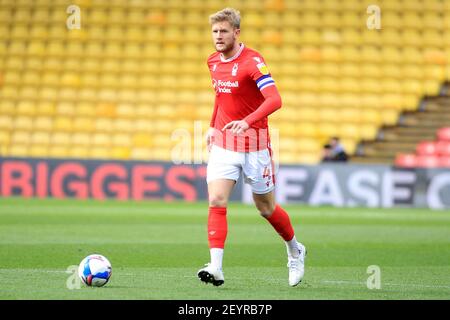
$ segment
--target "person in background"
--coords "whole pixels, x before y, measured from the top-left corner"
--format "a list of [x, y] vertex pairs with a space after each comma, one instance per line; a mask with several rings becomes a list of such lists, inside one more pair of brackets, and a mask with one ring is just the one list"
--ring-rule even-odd
[[329, 142], [329, 143], [324, 145], [322, 158], [322, 162], [344, 162], [348, 161], [348, 155], [345, 150], [338, 137], [332, 137]]
[[334, 161], [332, 155], [332, 149], [331, 145], [327, 143], [323, 147], [322, 153], [322, 157], [321, 161], [324, 162], [330, 162]]

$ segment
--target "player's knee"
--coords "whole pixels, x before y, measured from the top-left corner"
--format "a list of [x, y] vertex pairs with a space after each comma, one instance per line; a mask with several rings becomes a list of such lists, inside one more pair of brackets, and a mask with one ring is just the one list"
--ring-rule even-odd
[[226, 207], [227, 205], [227, 199], [224, 195], [218, 194], [216, 195], [210, 195], [209, 198], [209, 206], [212, 207]]
[[256, 203], [256, 206], [259, 212], [262, 217], [267, 218], [272, 214], [275, 209], [275, 204], [274, 204], [269, 201], [263, 201], [265, 202], [260, 202]]

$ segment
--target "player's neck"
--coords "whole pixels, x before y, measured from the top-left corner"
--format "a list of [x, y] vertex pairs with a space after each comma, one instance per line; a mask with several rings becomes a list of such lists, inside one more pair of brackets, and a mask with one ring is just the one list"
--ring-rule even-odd
[[222, 57], [226, 60], [227, 60], [235, 56], [240, 49], [241, 45], [240, 43], [236, 42], [233, 47], [233, 48], [226, 52], [222, 52]]

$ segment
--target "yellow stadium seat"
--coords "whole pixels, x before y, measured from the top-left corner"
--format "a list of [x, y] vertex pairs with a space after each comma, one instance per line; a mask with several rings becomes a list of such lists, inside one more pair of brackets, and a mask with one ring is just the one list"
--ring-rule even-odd
[[17, 108], [16, 113], [16, 114], [21, 115], [32, 116], [36, 114], [36, 104], [30, 101], [20, 101], [19, 103], [18, 101], [16, 108]]
[[320, 154], [312, 153], [301, 153], [294, 159], [297, 160], [293, 163], [306, 164], [315, 164], [320, 161]]
[[123, 147], [115, 147], [111, 149], [111, 153], [110, 156], [115, 159], [117, 159], [126, 160], [130, 158], [131, 154], [131, 152], [129, 148]]
[[18, 96], [18, 90], [16, 86], [14, 85], [4, 85], [1, 91], [0, 92], [0, 97], [7, 99], [8, 98], [14, 98]]
[[423, 62], [424, 58], [422, 53], [420, 49], [412, 46], [406, 46], [402, 48], [402, 57], [403, 61], [409, 63], [413, 63], [417, 65], [421, 65]]
[[424, 83], [424, 88], [425, 92], [424, 93], [429, 96], [433, 96], [438, 95], [440, 90], [441, 84], [439, 81], [433, 80], [425, 80]]
[[27, 157], [29, 154], [29, 150], [27, 146], [28, 145], [18, 144], [12, 144], [9, 148], [8, 154], [10, 155], [8, 156], [19, 157]]
[[[393, 10], [389, 10], [386, 12], [382, 12], [381, 24], [383, 29], [391, 29], [398, 28], [400, 24], [400, 21], [402, 21], [402, 17], [400, 16], [399, 12]], [[388, 3], [384, 4], [383, 2], [383, 5], [388, 5]]]
[[34, 144], [29, 147], [28, 155], [32, 157], [47, 157], [48, 155], [48, 145], [36, 145]]
[[16, 116], [13, 122], [13, 126], [14, 130], [31, 130], [32, 128], [33, 122], [33, 118], [28, 116]]
[[142, 148], [151, 147], [153, 146], [152, 136], [146, 133], [137, 133], [133, 135], [132, 142], [134, 147]]
[[52, 116], [56, 114], [56, 108], [54, 103], [47, 101], [37, 102], [37, 109], [36, 107], [37, 114], [42, 115], [48, 116]]
[[[58, 57], [64, 55], [65, 49], [64, 45], [61, 41], [57, 41], [55, 40], [50, 42], [49, 42], [46, 48], [47, 53], [49, 56]], [[81, 52], [78, 53], [81, 54]]]
[[123, 132], [133, 132], [134, 130], [134, 125], [133, 121], [124, 119], [115, 119], [113, 123], [113, 129], [114, 131]]
[[321, 108], [319, 111], [319, 120], [322, 122], [335, 122], [340, 120], [339, 114], [339, 110], [332, 108]]
[[12, 145], [17, 144], [28, 144], [30, 141], [30, 132], [26, 131], [16, 130], [12, 133], [11, 138], [11, 143]]
[[4, 146], [9, 145], [9, 144], [11, 140], [11, 136], [9, 131], [4, 131], [0, 129], [0, 146]]
[[90, 135], [87, 133], [78, 132], [74, 132], [71, 136], [71, 145], [85, 146], [89, 146], [92, 143]]
[[31, 20], [31, 10], [30, 10], [27, 8], [17, 8], [15, 11], [14, 16], [14, 20], [16, 23], [19, 22], [27, 22]]
[[136, 160], [149, 160], [153, 158], [153, 155], [151, 150], [147, 148], [132, 148], [131, 151], [130, 158]]
[[84, 132], [92, 132], [95, 128], [94, 118], [84, 118], [76, 117], [73, 121], [73, 126], [74, 130]]
[[385, 65], [381, 67], [381, 72], [384, 78], [399, 78], [403, 80], [402, 78], [403, 72], [403, 70], [400, 65], [396, 64], [385, 64]]
[[296, 139], [287, 137], [283, 137], [285, 138], [279, 140], [278, 143], [274, 145], [272, 142], [274, 149], [279, 148], [280, 151], [284, 153], [284, 152], [288, 152], [292, 151], [297, 150], [299, 146], [299, 141]]
[[123, 48], [119, 43], [111, 41], [111, 42], [106, 43], [103, 50], [103, 54], [108, 57], [113, 58], [120, 58], [122, 55]]
[[107, 159], [111, 157], [111, 152], [110, 148], [100, 147], [92, 147], [88, 149], [88, 153], [90, 158], [103, 159]]
[[423, 92], [422, 82], [421, 80], [413, 79], [406, 79], [402, 81], [403, 90], [402, 91], [406, 93], [411, 93], [411, 94]]
[[161, 159], [163, 161], [173, 161], [171, 152], [171, 148], [155, 148], [152, 150], [153, 156], [153, 157], [157, 159]]
[[112, 136], [112, 140], [111, 141], [114, 146], [123, 147], [127, 147], [131, 146], [132, 140], [129, 134], [121, 133], [116, 133]]
[[16, 114], [16, 105], [13, 101], [9, 100], [4, 100], [0, 101], [0, 115], [12, 115]]
[[381, 51], [380, 49], [373, 45], [365, 45], [367, 46], [362, 47], [360, 51], [361, 56], [361, 60], [366, 62], [367, 63], [377, 63], [381, 62], [382, 58]]
[[38, 72], [29, 71], [31, 72], [27, 72], [24, 74], [22, 79], [24, 84], [31, 85], [39, 85], [41, 81], [41, 78]]
[[299, 161], [299, 157], [297, 157], [297, 155], [293, 153], [289, 153], [285, 152], [280, 154], [279, 157], [280, 162], [288, 164], [292, 164], [300, 162]]
[[127, 103], [122, 103], [117, 105], [117, 109], [116, 112], [118, 117], [129, 118], [133, 118], [136, 114], [135, 106], [131, 104]]
[[438, 65], [429, 65], [431, 66], [426, 66], [424, 69], [424, 75], [426, 79], [433, 80], [437, 81], [442, 82], [445, 80], [445, 70], [444, 66]]
[[29, 56], [40, 57], [41, 57], [45, 56], [46, 52], [45, 44], [41, 41], [33, 41], [31, 42], [30, 42], [27, 48], [27, 52]]
[[342, 92], [349, 93], [360, 93], [360, 92], [363, 88], [363, 86], [361, 82], [356, 78], [342, 78], [339, 84], [342, 91]]
[[95, 106], [93, 103], [85, 102], [80, 102], [75, 105], [75, 111], [77, 116], [84, 117], [94, 117], [96, 114]]
[[363, 60], [363, 58], [359, 50], [354, 46], [345, 46], [340, 49], [341, 53], [342, 60], [345, 61], [355, 63], [359, 61]]
[[357, 145], [354, 139], [342, 138], [344, 139], [340, 139], [340, 141], [347, 153], [348, 154], [353, 154], [356, 150]]
[[318, 136], [321, 138], [328, 138], [333, 136], [337, 136], [339, 131], [339, 128], [337, 124], [327, 123], [319, 123], [318, 126]]
[[109, 147], [111, 144], [111, 137], [109, 134], [101, 133], [94, 133], [91, 137], [91, 141], [92, 145], [102, 147]]
[[375, 139], [377, 134], [378, 128], [376, 124], [372, 123], [373, 124], [364, 124], [359, 127], [359, 131], [360, 135], [361, 138], [367, 140], [371, 140]]
[[21, 76], [19, 72], [13, 71], [6, 71], [4, 75], [4, 81], [11, 84], [19, 84], [21, 80]]
[[361, 133], [358, 125], [357, 124], [347, 123], [342, 123], [339, 127], [339, 128], [337, 136], [344, 138], [360, 139]]
[[347, 108], [345, 109], [341, 109], [337, 112], [339, 121], [343, 121], [349, 123], [359, 123], [361, 120], [361, 113], [360, 109], [356, 108]]
[[[335, 93], [340, 92], [341, 88], [337, 80], [337, 79], [329, 77], [324, 77], [319, 80], [318, 86], [322, 92]], [[333, 103], [337, 103], [336, 99], [331, 102]]]
[[75, 104], [68, 102], [61, 102], [56, 105], [56, 111], [58, 115], [65, 116], [72, 116], [76, 114]]
[[[131, 26], [125, 29], [125, 37], [131, 41], [142, 41], [144, 38], [144, 30], [139, 27], [135, 26]], [[145, 20], [143, 18], [139, 20], [141, 21]], [[132, 14], [136, 15], [136, 12], [132, 13]], [[140, 21], [137, 19], [133, 21]]]
[[[98, 103], [95, 108], [96, 114], [95, 112], [96, 116], [105, 117], [115, 117], [116, 115], [116, 104], [112, 103], [104, 102], [102, 103]], [[107, 96], [109, 92], [105, 91], [104, 91], [106, 94]], [[99, 95], [101, 96], [101, 92]]]
[[339, 75], [340, 75], [341, 71], [340, 66], [338, 63], [330, 62], [324, 62], [326, 63], [322, 63], [320, 67], [320, 73], [322, 76], [331, 77], [335, 77]]
[[107, 22], [109, 18], [109, 17], [106, 11], [104, 10], [99, 9], [95, 9], [91, 11], [88, 16], [89, 21], [93, 23], [99, 23], [103, 24]]
[[8, 49], [8, 53], [14, 55], [19, 56], [23, 56], [26, 52], [26, 44], [24, 41], [18, 40], [12, 40], [9, 45]]
[[342, 105], [346, 107], [356, 108], [360, 108], [363, 107], [361, 100], [361, 96], [357, 94], [353, 93], [346, 93], [344, 90], [344, 92], [340, 94], [340, 96], [339, 100]]
[[384, 93], [393, 93], [393, 94], [397, 93], [401, 93], [402, 87], [402, 80], [387, 78], [385, 78], [381, 83], [383, 90]]
[[84, 146], [80, 146], [74, 145], [76, 146], [70, 146], [70, 148], [68, 148], [68, 153], [69, 157], [73, 158], [77, 158], [81, 159], [83, 158], [87, 158], [90, 156], [89, 147]]
[[367, 93], [371, 93], [378, 94], [382, 93], [383, 89], [381, 83], [378, 81], [374, 79], [369, 79], [361, 79], [360, 82], [361, 87], [361, 91]]
[[36, 131], [38, 132], [33, 132], [31, 135], [31, 143], [34, 144], [42, 145], [46, 145], [50, 144], [50, 133], [48, 132], [44, 132]]
[[2, 115], [0, 112], [0, 129], [3, 130], [12, 130], [14, 126], [13, 119], [13, 117], [5, 115]]
[[366, 108], [368, 109], [361, 110], [360, 115], [360, 121], [363, 123], [371, 124], [380, 125], [382, 121], [380, 114], [382, 112], [384, 112], [378, 109], [370, 108], [372, 109]]
[[56, 117], [54, 120], [54, 129], [58, 131], [72, 131], [73, 129], [73, 119], [69, 117]]
[[143, 47], [142, 53], [145, 58], [150, 59], [160, 59], [162, 56], [161, 48], [159, 44], [155, 43], [146, 43]]
[[71, 137], [69, 133], [61, 132], [53, 132], [50, 139], [51, 139], [51, 144], [54, 145], [63, 145], [67, 146], [70, 145], [71, 141]]
[[320, 151], [321, 147], [319, 143], [316, 139], [306, 138], [300, 138], [296, 141], [298, 145], [297, 148], [301, 153], [320, 153]]
[[398, 117], [398, 111], [396, 110], [384, 110], [381, 115], [384, 124], [389, 125], [394, 125], [397, 123]]
[[[402, 26], [408, 28], [417, 28], [418, 24], [419, 26], [422, 20], [419, 12], [413, 11], [409, 11], [409, 10], [403, 13], [403, 15], [402, 20], [397, 20], [397, 27], [398, 25], [399, 27], [400, 21], [402, 21]], [[409, 0], [408, 2], [407, 0], [404, 5], [408, 5]]]

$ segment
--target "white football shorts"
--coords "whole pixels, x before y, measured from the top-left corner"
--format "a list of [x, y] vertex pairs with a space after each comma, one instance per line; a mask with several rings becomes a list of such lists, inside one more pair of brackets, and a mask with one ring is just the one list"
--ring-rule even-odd
[[237, 181], [243, 172], [244, 182], [250, 185], [254, 194], [266, 194], [274, 189], [273, 164], [271, 156], [268, 149], [250, 152], [239, 152], [228, 150], [213, 144], [210, 151], [207, 169], [207, 183], [219, 179], [228, 179]]

